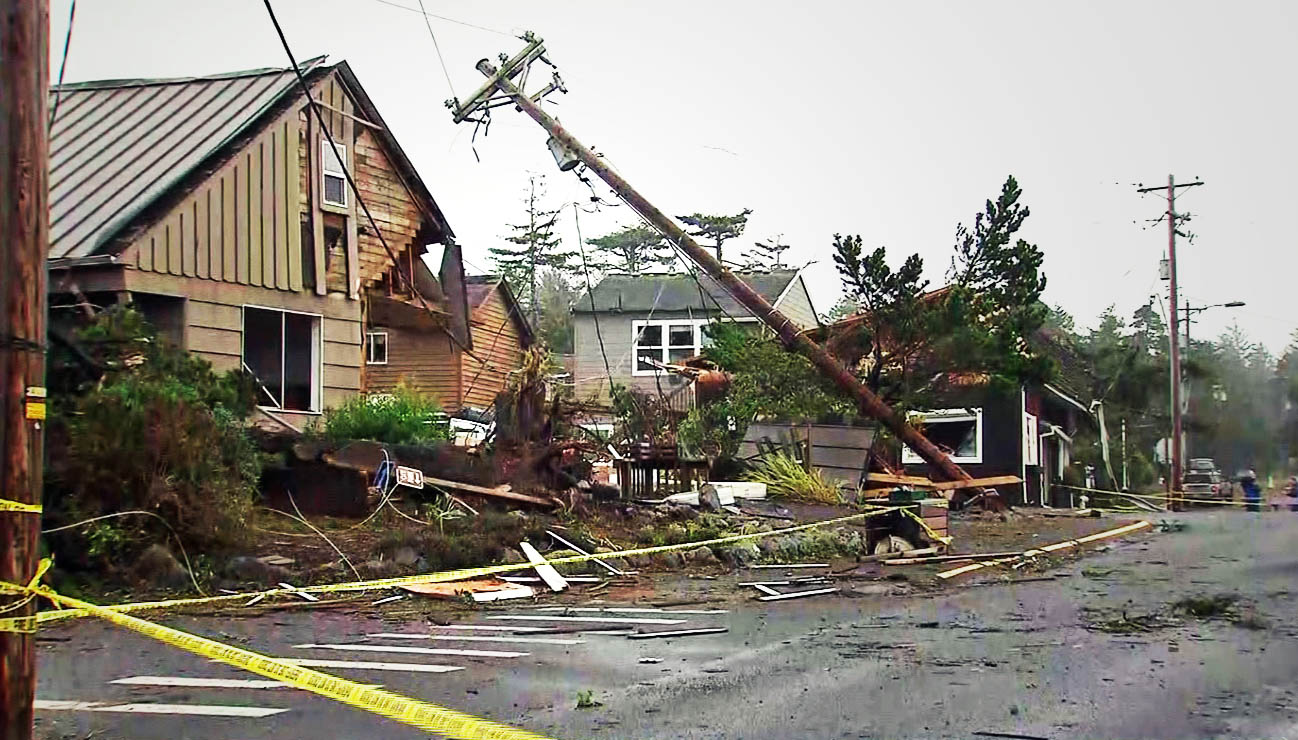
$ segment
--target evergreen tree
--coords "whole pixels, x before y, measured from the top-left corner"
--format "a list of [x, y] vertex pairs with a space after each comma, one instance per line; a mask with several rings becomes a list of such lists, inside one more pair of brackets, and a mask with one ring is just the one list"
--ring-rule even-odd
[[784, 269], [783, 253], [792, 247], [782, 243], [782, 235], [766, 239], [764, 242], [755, 242], [752, 249], [747, 256], [744, 270], [771, 270]]
[[544, 176], [532, 176], [529, 181], [525, 202], [526, 223], [510, 225], [511, 233], [503, 239], [513, 246], [492, 247], [488, 250], [498, 272], [508, 279], [520, 303], [528, 314], [534, 328], [540, 325], [539, 280], [543, 270], [550, 268], [565, 274], [572, 270], [577, 253], [560, 249], [561, 240], [553, 229], [560, 209], [549, 209], [542, 205], [545, 195]]
[[716, 251], [716, 259], [724, 264], [722, 249], [724, 242], [742, 235], [752, 210], [746, 208], [739, 213], [731, 216], [721, 215], [708, 215], [700, 213], [677, 217], [682, 223], [694, 227], [694, 231], [687, 231], [692, 236], [711, 241]]
[[594, 247], [589, 260], [590, 266], [600, 272], [636, 275], [672, 266], [675, 258], [670, 246], [657, 231], [644, 225], [625, 226], [605, 236], [588, 239], [586, 243]]
[[577, 295], [563, 274], [554, 269], [548, 268], [541, 271], [538, 289], [539, 293], [540, 315], [539, 324], [534, 327], [536, 334], [552, 352], [560, 354], [571, 354], [573, 350], [574, 328], [571, 309]]

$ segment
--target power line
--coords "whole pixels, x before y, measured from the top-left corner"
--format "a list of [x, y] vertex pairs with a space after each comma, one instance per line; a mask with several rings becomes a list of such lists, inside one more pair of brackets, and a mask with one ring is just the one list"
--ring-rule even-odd
[[387, 0], [374, 0], [376, 2], [396, 8], [424, 15], [427, 18], [436, 18], [448, 22], [479, 30], [512, 38], [515, 35], [503, 31], [440, 15], [428, 13], [422, 9], [422, 2], [420, 2], [421, 8], [415, 8], [411, 7]]
[[59, 68], [58, 80], [55, 90], [54, 100], [51, 109], [48, 126], [48, 130], [52, 131], [53, 126], [56, 120], [61, 96], [61, 88], [63, 84], [75, 17], [76, 5], [76, 0], [72, 0], [69, 14], [68, 25]]
[[445, 62], [435, 35], [432, 28], [429, 15], [424, 9], [423, 0], [418, 0], [420, 11], [424, 20], [435, 50], [441, 67], [448, 84], [452, 97], [458, 99], [458, 95], [455, 92], [447, 66]]

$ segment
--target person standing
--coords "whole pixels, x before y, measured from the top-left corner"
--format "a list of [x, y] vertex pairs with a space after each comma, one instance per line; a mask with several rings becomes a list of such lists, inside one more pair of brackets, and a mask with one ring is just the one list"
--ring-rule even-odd
[[1257, 482], [1255, 473], [1252, 469], [1248, 469], [1241, 478], [1241, 487], [1243, 491], [1243, 497], [1248, 511], [1260, 512], [1262, 492], [1261, 488]]

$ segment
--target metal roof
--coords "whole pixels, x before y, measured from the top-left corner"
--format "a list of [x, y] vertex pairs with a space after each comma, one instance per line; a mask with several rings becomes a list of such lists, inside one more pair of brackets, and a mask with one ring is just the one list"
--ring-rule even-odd
[[[297, 84], [295, 75], [290, 68], [253, 70], [206, 77], [157, 80], [117, 80], [69, 84], [53, 89], [50, 94], [59, 98], [57, 119], [50, 139], [50, 258], [78, 258], [96, 253], [146, 207], [247, 128]], [[304, 73], [324, 63], [322, 56], [302, 63]]]
[[[574, 313], [592, 313], [591, 294], [594, 298], [594, 311], [603, 312], [613, 311], [632, 312], [665, 311], [682, 311], [720, 312], [735, 316], [748, 316], [750, 312], [733, 299], [728, 292], [710, 277], [701, 273], [696, 282], [694, 277], [688, 274], [609, 275], [602, 279], [590, 293], [582, 295], [574, 304]], [[776, 304], [799, 273], [795, 270], [774, 270], [759, 272], [733, 272], [772, 305]]]

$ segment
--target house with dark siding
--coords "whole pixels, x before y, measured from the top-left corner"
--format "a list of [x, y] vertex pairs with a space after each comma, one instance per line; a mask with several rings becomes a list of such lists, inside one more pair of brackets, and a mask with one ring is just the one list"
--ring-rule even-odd
[[[477, 340], [459, 248], [441, 210], [347, 62], [327, 64], [323, 57], [305, 61], [300, 67], [338, 150], [333, 149], [292, 69], [264, 69], [179, 79], [114, 80], [63, 85], [50, 93], [60, 99], [50, 147], [50, 289], [55, 322], [66, 305], [132, 303], [171, 341], [211, 362], [218, 371], [244, 368], [260, 382], [262, 407], [295, 425], [357, 393], [388, 390], [405, 374], [452, 410], [464, 404], [461, 355], [472, 352]], [[424, 261], [429, 244], [443, 247], [436, 274]], [[350, 172], [373, 220], [372, 224], [345, 180]], [[483, 391], [501, 384], [504, 372], [484, 373]], [[491, 360], [497, 369], [512, 360], [508, 355]]]

